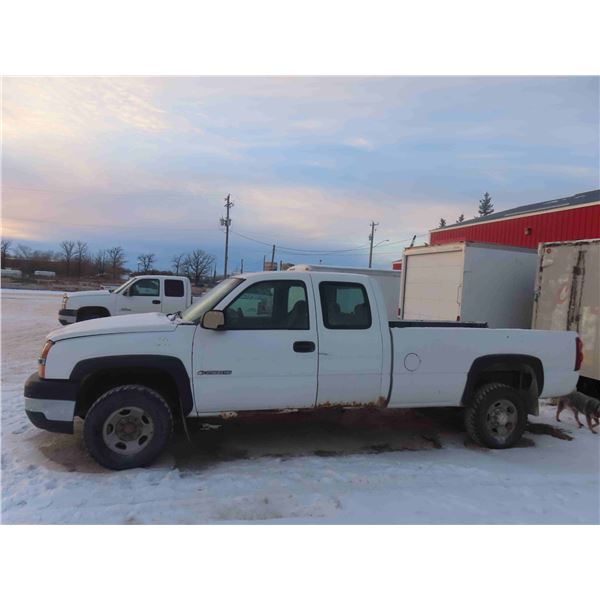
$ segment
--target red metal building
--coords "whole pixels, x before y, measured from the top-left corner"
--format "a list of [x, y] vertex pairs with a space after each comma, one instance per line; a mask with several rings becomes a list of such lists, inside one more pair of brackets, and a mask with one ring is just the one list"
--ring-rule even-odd
[[600, 238], [600, 189], [569, 197], [518, 207], [461, 223], [447, 226], [430, 231], [430, 241], [431, 245], [467, 241], [494, 243], [513, 246], [537, 248], [539, 242], [565, 241], [596, 238]]

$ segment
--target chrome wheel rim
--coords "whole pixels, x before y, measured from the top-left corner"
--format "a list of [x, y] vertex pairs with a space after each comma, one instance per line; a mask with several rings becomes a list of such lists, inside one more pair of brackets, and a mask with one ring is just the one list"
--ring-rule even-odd
[[513, 402], [507, 399], [501, 399], [494, 402], [489, 408], [486, 414], [486, 423], [488, 430], [493, 437], [500, 442], [504, 442], [515, 430], [518, 422], [518, 414], [517, 409]]
[[105, 421], [103, 427], [103, 438], [104, 442], [109, 449], [121, 455], [132, 455], [137, 453], [144, 449], [152, 439], [154, 434], [154, 424], [152, 419], [146, 411], [138, 407], [129, 406], [120, 408], [112, 413]]

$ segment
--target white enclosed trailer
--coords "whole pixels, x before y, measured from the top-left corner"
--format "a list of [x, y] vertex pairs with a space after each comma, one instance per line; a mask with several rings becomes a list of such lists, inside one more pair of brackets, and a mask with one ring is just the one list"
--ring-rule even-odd
[[407, 248], [404, 252], [400, 317], [406, 320], [446, 320], [487, 322], [491, 328], [529, 328], [531, 323], [537, 256], [536, 250], [501, 245], [470, 242], [461, 242], [450, 244]]
[[534, 329], [576, 331], [583, 343], [583, 358], [579, 387], [582, 392], [600, 397], [600, 239], [546, 243], [540, 244], [538, 251], [538, 267], [532, 326]]
[[302, 265], [295, 265], [287, 269], [289, 271], [303, 271], [332, 272], [367, 275], [373, 278], [378, 284], [383, 294], [386, 305], [389, 321], [399, 320], [399, 310], [401, 279], [401, 271], [395, 270], [374, 269], [368, 268], [316, 265], [300, 264]]

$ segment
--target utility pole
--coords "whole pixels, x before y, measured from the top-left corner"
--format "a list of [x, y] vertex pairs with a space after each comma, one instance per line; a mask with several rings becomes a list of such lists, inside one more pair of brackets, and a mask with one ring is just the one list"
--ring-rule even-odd
[[243, 274], [244, 272], [244, 260], [242, 257], [241, 262], [241, 266], [240, 273]]
[[224, 278], [227, 278], [228, 256], [228, 252], [229, 230], [231, 224], [231, 220], [229, 214], [230, 208], [234, 206], [233, 202], [230, 201], [230, 196], [229, 193], [225, 200], [226, 218], [220, 218], [220, 224], [226, 228], [225, 248], [224, 269]]
[[[271, 268], [276, 271], [276, 267], [274, 263], [275, 255], [275, 251], [276, 247], [275, 244], [273, 244], [272, 249], [271, 264]], [[275, 267], [274, 269], [272, 268]]]
[[374, 235], [375, 229], [379, 224], [372, 221], [370, 224], [371, 230], [371, 232], [369, 236], [370, 245], [369, 262], [368, 267], [371, 268], [372, 264], [372, 257], [373, 249]]

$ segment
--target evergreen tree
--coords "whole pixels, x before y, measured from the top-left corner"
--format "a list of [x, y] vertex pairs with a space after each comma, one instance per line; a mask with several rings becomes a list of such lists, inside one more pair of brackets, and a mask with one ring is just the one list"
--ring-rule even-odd
[[457, 217], [456, 223], [461, 223], [465, 220], [464, 213], [461, 213], [458, 218]]
[[446, 226], [446, 220], [444, 218], [440, 218], [440, 222], [439, 223], [438, 228], [442, 228]]
[[479, 210], [478, 208], [479, 216], [482, 217], [488, 215], [494, 212], [494, 207], [492, 203], [492, 199], [488, 192], [485, 192], [484, 196], [479, 202]]

